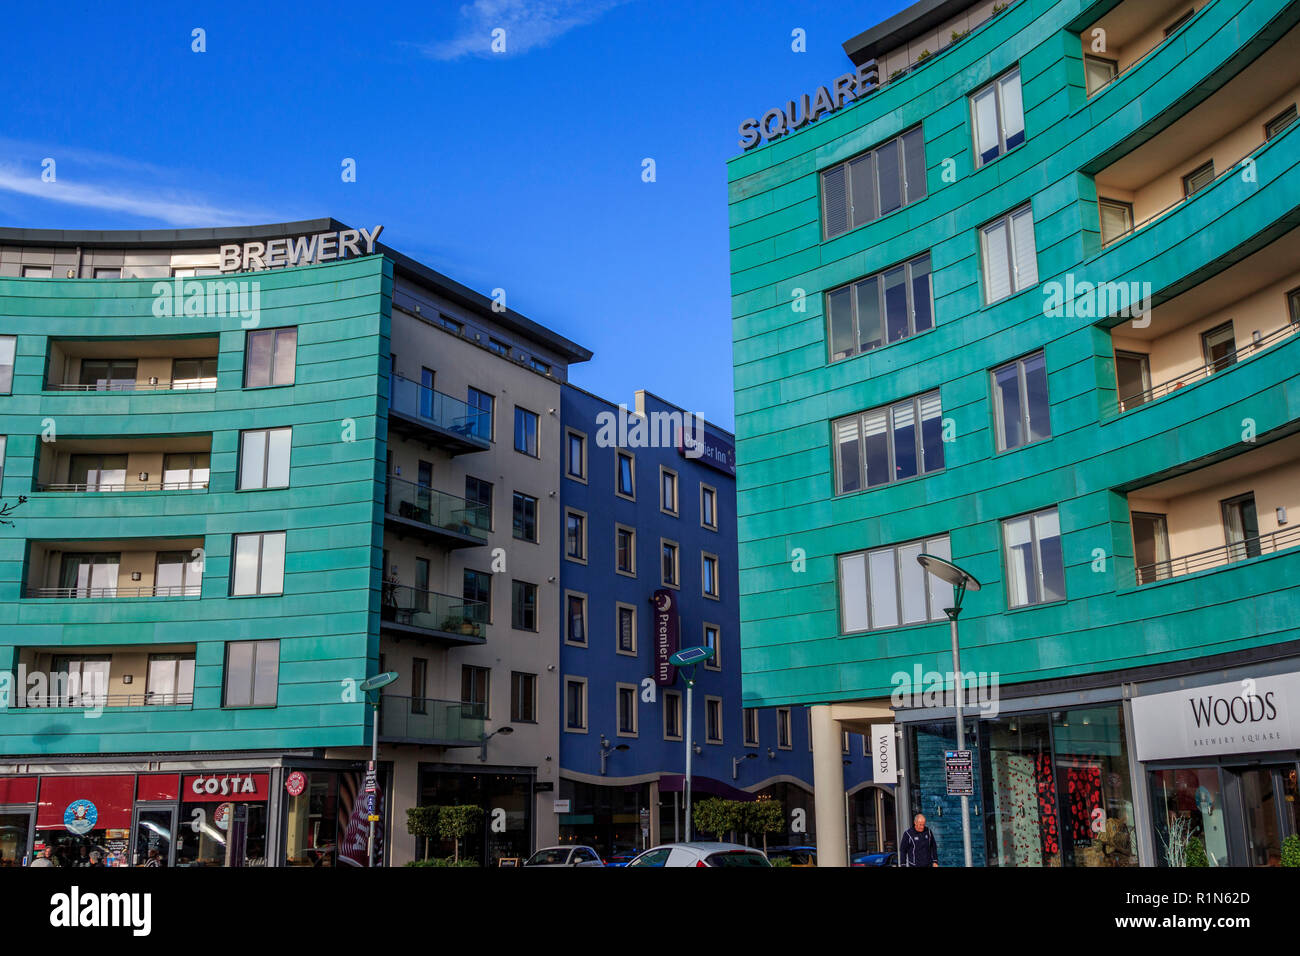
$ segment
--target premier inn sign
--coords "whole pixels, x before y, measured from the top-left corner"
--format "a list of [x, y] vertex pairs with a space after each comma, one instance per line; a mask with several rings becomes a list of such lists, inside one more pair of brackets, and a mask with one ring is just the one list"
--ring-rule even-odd
[[220, 248], [220, 269], [221, 273], [255, 271], [273, 268], [292, 267], [374, 253], [376, 240], [384, 227], [379, 225], [368, 231], [348, 229], [306, 236], [275, 239], [264, 242], [248, 242], [241, 244], [223, 244]]
[[768, 110], [759, 118], [748, 118], [739, 125], [740, 138], [739, 144], [745, 152], [755, 147], [765, 140], [770, 142], [817, 120], [823, 115], [833, 113], [861, 98], [878, 86], [878, 66], [873, 62], [860, 67], [855, 73], [847, 73], [835, 79], [831, 85], [819, 87], [813, 94], [804, 93], [800, 99]]

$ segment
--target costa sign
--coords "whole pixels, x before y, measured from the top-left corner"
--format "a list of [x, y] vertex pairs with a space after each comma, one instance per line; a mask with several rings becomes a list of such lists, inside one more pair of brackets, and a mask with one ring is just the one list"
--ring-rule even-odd
[[182, 786], [182, 800], [190, 802], [220, 802], [232, 800], [255, 801], [268, 799], [269, 775], [264, 773], [234, 773], [190, 776], [184, 778]]
[[878, 72], [877, 65], [873, 62], [835, 79], [830, 86], [821, 86], [812, 94], [803, 94], [800, 99], [789, 101], [786, 105], [770, 108], [758, 118], [748, 118], [739, 125], [740, 147], [747, 152], [764, 141], [770, 142], [818, 120], [821, 116], [833, 113], [863, 97], [877, 88]]
[[672, 685], [676, 678], [676, 669], [670, 662], [671, 656], [679, 649], [680, 637], [680, 626], [679, 613], [675, 593], [669, 589], [662, 588], [655, 591], [652, 598], [654, 609], [654, 641], [655, 649], [654, 666], [654, 678], [657, 685], [664, 686]]
[[1132, 703], [1138, 759], [1144, 761], [1296, 749], [1300, 743], [1300, 672], [1184, 689], [1174, 692], [1134, 697]]
[[221, 273], [253, 271], [282, 267], [292, 267], [374, 253], [376, 241], [384, 227], [379, 225], [368, 231], [348, 229], [305, 236], [273, 239], [266, 242], [252, 241], [241, 244], [223, 244], [220, 248], [219, 268]]

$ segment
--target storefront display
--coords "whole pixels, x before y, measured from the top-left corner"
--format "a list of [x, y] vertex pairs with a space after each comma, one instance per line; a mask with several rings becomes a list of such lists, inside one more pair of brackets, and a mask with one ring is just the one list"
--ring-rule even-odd
[[[527, 774], [462, 772], [437, 770], [426, 767], [421, 772], [420, 806], [450, 806], [470, 804], [483, 808], [483, 824], [479, 831], [461, 839], [459, 852], [462, 859], [476, 860], [483, 866], [497, 867], [501, 859], [526, 858], [532, 853], [532, 835], [533, 777]], [[426, 848], [424, 838], [417, 840], [416, 857], [451, 857], [456, 850], [452, 840], [441, 840]]]
[[[286, 783], [285, 794], [286, 818], [286, 863], [290, 866], [328, 868], [337, 866], [364, 867], [368, 865], [369, 824], [363, 771], [312, 770], [295, 772]], [[383, 826], [376, 824], [376, 865], [383, 865]], [[375, 799], [375, 813], [384, 821], [383, 782], [381, 777]]]

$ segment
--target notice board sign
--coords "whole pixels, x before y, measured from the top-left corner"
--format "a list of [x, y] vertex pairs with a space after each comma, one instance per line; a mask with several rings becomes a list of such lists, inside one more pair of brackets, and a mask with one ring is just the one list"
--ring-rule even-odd
[[974, 797], [972, 752], [968, 750], [945, 751], [945, 773], [947, 785], [947, 795]]

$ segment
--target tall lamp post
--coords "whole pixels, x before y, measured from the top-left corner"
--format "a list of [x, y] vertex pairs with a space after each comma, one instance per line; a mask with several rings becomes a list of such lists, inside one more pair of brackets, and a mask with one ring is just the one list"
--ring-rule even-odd
[[715, 649], [705, 646], [694, 646], [681, 649], [670, 656], [670, 663], [680, 670], [686, 685], [685, 779], [684, 783], [685, 805], [685, 841], [689, 843], [692, 839], [691, 798], [693, 739], [693, 690], [696, 667], [699, 663], [712, 659]]
[[[916, 559], [927, 573], [953, 586], [953, 606], [945, 609], [950, 625], [951, 643], [956, 695], [956, 731], [958, 751], [965, 751], [963, 708], [964, 686], [961, 667], [958, 634], [958, 618], [965, 592], [981, 590], [980, 582], [973, 576], [948, 560], [922, 552]], [[968, 796], [964, 794], [960, 798], [961, 805], [964, 860], [965, 867], [972, 867], [972, 854]]]
[[[380, 690], [398, 679], [399, 675], [393, 671], [378, 674], [361, 682], [359, 687], [365, 693], [373, 711], [372, 738], [372, 752], [368, 776], [371, 772], [377, 774], [377, 766], [380, 708]], [[375, 826], [376, 814], [371, 810], [368, 814], [368, 841], [367, 845], [368, 867], [373, 868], [375, 861]]]

